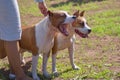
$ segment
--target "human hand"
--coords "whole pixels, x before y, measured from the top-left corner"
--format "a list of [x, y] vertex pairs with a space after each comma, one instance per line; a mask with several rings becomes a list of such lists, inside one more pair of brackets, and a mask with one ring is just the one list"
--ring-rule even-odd
[[38, 5], [38, 7], [43, 15], [46, 16], [47, 16], [47, 12], [48, 10], [46, 4], [43, 2], [39, 2]]

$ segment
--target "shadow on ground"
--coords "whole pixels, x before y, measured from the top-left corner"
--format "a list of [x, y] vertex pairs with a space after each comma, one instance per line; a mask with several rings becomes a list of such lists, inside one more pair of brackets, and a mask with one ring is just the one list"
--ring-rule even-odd
[[[0, 70], [0, 80], [1, 80], [2, 77], [2, 80], [9, 80], [9, 77], [10, 69], [2, 68]], [[31, 76], [31, 71], [29, 70], [31, 67], [31, 61], [29, 61], [23, 66], [22, 67], [25, 73], [29, 76]]]

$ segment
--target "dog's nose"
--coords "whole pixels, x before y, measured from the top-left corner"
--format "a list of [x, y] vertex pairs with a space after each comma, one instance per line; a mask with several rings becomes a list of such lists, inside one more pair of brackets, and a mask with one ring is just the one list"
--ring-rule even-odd
[[88, 32], [89, 34], [91, 31], [91, 29], [89, 29]]
[[74, 19], [76, 19], [76, 16], [71, 17]]

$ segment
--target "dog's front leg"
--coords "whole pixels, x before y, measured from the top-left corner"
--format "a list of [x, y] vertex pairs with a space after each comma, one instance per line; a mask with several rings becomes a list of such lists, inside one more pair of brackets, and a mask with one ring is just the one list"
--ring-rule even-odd
[[58, 76], [58, 73], [56, 67], [56, 60], [57, 52], [52, 52], [52, 71], [54, 75], [54, 76]]
[[68, 47], [70, 61], [71, 64], [73, 69], [75, 70], [79, 70], [79, 67], [74, 64], [74, 41], [69, 48]]
[[50, 52], [46, 53], [43, 53], [43, 57], [42, 68], [43, 74], [46, 78], [50, 78], [50, 76], [47, 71], [47, 64], [48, 58], [50, 54]]
[[32, 76], [34, 80], [40, 80], [40, 79], [37, 75], [37, 66], [38, 62], [39, 54], [35, 56], [33, 54], [32, 59]]

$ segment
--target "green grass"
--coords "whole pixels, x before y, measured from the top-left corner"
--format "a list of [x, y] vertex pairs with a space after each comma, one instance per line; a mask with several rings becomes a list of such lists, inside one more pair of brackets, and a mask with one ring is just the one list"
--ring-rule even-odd
[[93, 31], [95, 34], [102, 35], [102, 36], [105, 35], [116, 36], [120, 36], [119, 32], [120, 34], [120, 13], [119, 15], [120, 11], [119, 9], [114, 9], [116, 10], [110, 10], [104, 11], [97, 13], [94, 15], [88, 18], [91, 20], [92, 20], [91, 23], [93, 26]]
[[[91, 25], [89, 26], [92, 26], [93, 32], [94, 33], [97, 35], [101, 35], [101, 36], [105, 35], [116, 36], [120, 36], [120, 26], [119, 28], [120, 24], [120, 9], [117, 9], [113, 8], [115, 9], [110, 9], [102, 11], [96, 13], [92, 13], [92, 15], [90, 16], [88, 15], [87, 17], [88, 21]], [[65, 10], [69, 12], [70, 14], [73, 14], [73, 12], [71, 13], [71, 11], [80, 10], [80, 11], [85, 10], [86, 12], [86, 16], [88, 11], [98, 10], [105, 7], [107, 5], [112, 5], [112, 2], [110, 1], [94, 2], [92, 2], [92, 0], [88, 3], [85, 3], [86, 0], [81, 3], [80, 4], [79, 0], [76, 2], [69, 1], [66, 3], [60, 3], [60, 1], [58, 1], [58, 4], [52, 6], [49, 4], [51, 2], [48, 0], [46, 2], [48, 5], [48, 9], [51, 10]], [[32, 2], [27, 3], [28, 1], [29, 0], [25, 0], [23, 3], [22, 0], [19, 0], [20, 9], [21, 15], [25, 15], [42, 16], [40, 13], [39, 9], [37, 8], [35, 7], [37, 7], [37, 3], [30, 1]], [[47, 3], [48, 1], [49, 3]], [[25, 23], [24, 21], [23, 23]], [[90, 20], [92, 21], [89, 21]]]
[[[113, 66], [114, 67], [118, 67], [120, 66], [119, 62], [109, 61], [109, 57], [114, 55], [115, 56], [119, 56], [120, 46], [120, 40], [119, 42], [120, 36], [120, 9], [116, 6], [119, 6], [116, 1], [120, 2], [118, 1], [120, 0], [110, 0], [96, 1], [90, 0], [88, 1], [90, 2], [86, 3], [87, 0], [83, 0], [83, 2], [80, 2], [80, 0], [76, 0], [76, 2], [75, 2], [72, 0], [70, 0], [66, 2], [58, 0], [46, 0], [47, 5], [49, 10], [65, 10], [69, 12], [70, 14], [74, 14], [72, 13], [77, 10], [83, 11], [81, 10], [85, 10], [86, 12], [85, 16], [87, 20], [89, 25], [92, 29], [92, 33], [90, 34], [90, 38], [86, 39], [82, 39], [77, 36], [76, 44], [75, 49], [76, 47], [75, 54], [75, 62], [80, 68], [80, 70], [74, 70], [72, 69], [69, 61], [69, 57], [67, 49], [60, 51], [57, 57], [57, 68], [60, 75], [57, 77], [52, 76], [52, 80], [82, 80], [86, 79], [105, 80], [117, 79], [119, 80], [120, 76], [120, 70], [119, 72], [109, 69]], [[37, 7], [37, 3], [34, 2], [29, 0], [18, 0], [20, 8], [21, 16], [26, 16], [30, 17], [31, 15], [36, 18], [39, 19], [38, 17], [40, 16], [42, 17], [38, 8]], [[4, 69], [8, 70], [8, 62], [6, 61], [0, 60], [0, 79], [6, 80], [5, 76], [1, 71], [1, 69], [6, 68]], [[48, 80], [42, 76], [41, 67], [42, 63], [42, 59], [39, 59], [39, 62], [37, 70], [38, 70], [38, 74], [42, 80]], [[48, 72], [51, 73], [51, 59], [49, 59], [48, 64]], [[27, 22], [25, 21], [32, 21], [32, 20], [24, 18], [23, 19], [23, 24]], [[26, 55], [24, 56], [28, 57], [31, 54], [25, 53]], [[51, 3], [54, 1], [56, 4]], [[30, 67], [29, 72], [31, 69]], [[115, 6], [110, 6], [113, 5]]]
[[[88, 3], [85, 4], [84, 0], [81, 4], [79, 0], [74, 2], [75, 1], [69, 1], [65, 3], [63, 1], [63, 4], [61, 0], [61, 4], [59, 0], [54, 1], [59, 3], [58, 4], [51, 6], [53, 5], [51, 5], [49, 0], [46, 0], [46, 4], [47, 4], [49, 10], [54, 10], [52, 11], [57, 10], [64, 10], [70, 12], [73, 10], [87, 10], [85, 11], [91, 10], [95, 10], [101, 7], [101, 6], [93, 2], [92, 1], [92, 0]], [[22, 0], [18, 0], [19, 2], [20, 10], [21, 14], [25, 15], [30, 14], [34, 15], [35, 16], [39, 16], [40, 15], [41, 17], [41, 14], [39, 14], [39, 9], [35, 7], [37, 7], [37, 3], [31, 1], [30, 3], [29, 0], [24, 0], [24, 3]], [[105, 4], [106, 1], [102, 2], [104, 3], [103, 5], [105, 5]]]
[[37, 3], [36, 3], [32, 1], [31, 2], [28, 0], [23, 0], [25, 1], [19, 0], [17, 1], [19, 1], [20, 11], [21, 15], [29, 15], [40, 16], [42, 14], [39, 14], [39, 10], [40, 9], [36, 8], [37, 7]]

